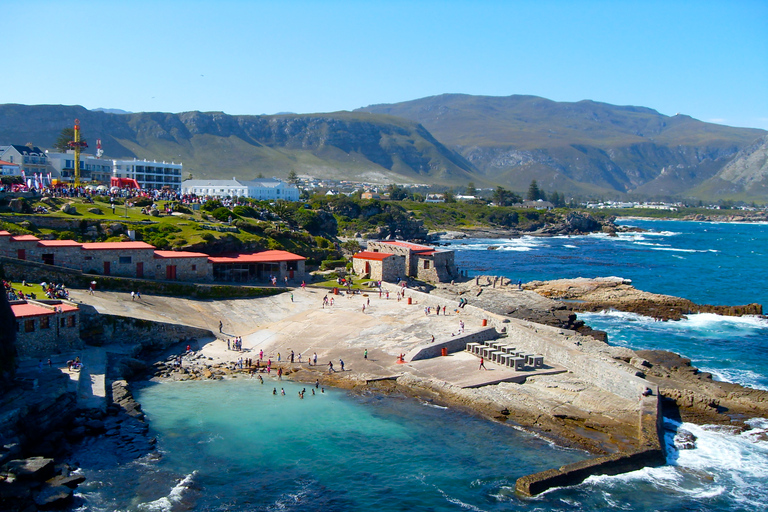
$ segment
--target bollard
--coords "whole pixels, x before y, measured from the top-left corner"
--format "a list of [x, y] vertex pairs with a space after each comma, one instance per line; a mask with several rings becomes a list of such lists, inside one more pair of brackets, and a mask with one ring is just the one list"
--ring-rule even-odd
[[441, 350], [441, 355], [443, 356], [447, 356], [448, 354], [448, 349], [445, 347], [444, 346]]
[[487, 326], [487, 319], [482, 319], [482, 326]]
[[334, 295], [338, 295], [339, 293], [339, 289], [336, 287], [333, 288], [333, 293]]
[[410, 305], [412, 304], [412, 299], [413, 298], [409, 297], [407, 299], [407, 304]]

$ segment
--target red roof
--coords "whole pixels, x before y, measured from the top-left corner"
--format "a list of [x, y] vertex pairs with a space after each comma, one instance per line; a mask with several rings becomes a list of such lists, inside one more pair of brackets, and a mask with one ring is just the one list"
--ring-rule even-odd
[[209, 261], [213, 263], [261, 263], [270, 262], [293, 261], [301, 261], [307, 259], [303, 257], [286, 251], [274, 250], [268, 250], [257, 253], [245, 254], [238, 254], [222, 255], [214, 257], [209, 257]]
[[82, 249], [89, 250], [132, 250], [155, 249], [155, 247], [144, 242], [136, 241], [130, 242], [106, 242], [82, 243]]
[[394, 256], [394, 254], [390, 253], [375, 252], [365, 251], [361, 251], [352, 257], [357, 259], [376, 260], [382, 260], [389, 257]]
[[[54, 313], [53, 309], [51, 309], [34, 304], [26, 303], [22, 303], [18, 304], [10, 304], [15, 317], [20, 318], [36, 317], [40, 316], [53, 315]], [[66, 313], [76, 311], [79, 309], [75, 306], [64, 303], [59, 303], [55, 304], [51, 304], [52, 307], [61, 308], [62, 312]]]
[[36, 305], [30, 304], [24, 303], [26, 304], [12, 304], [11, 308], [15, 317], [18, 318], [34, 317], [41, 316], [52, 315], [55, 313], [51, 310]]
[[5, 230], [1, 230], [0, 232], [0, 236], [11, 236], [11, 233]]
[[74, 240], [41, 240], [38, 244], [39, 246], [48, 247], [78, 247], [82, 245]]
[[397, 241], [383, 241], [378, 243], [393, 245], [410, 249], [416, 252], [430, 251], [435, 252], [434, 248], [432, 247], [415, 244], [407, 242]]
[[180, 251], [164, 251], [156, 250], [154, 254], [155, 258], [194, 258], [198, 257], [207, 258], [208, 256], [207, 254], [194, 252]]
[[33, 235], [18, 235], [20, 236], [15, 236], [11, 237], [12, 242], [13, 241], [39, 241], [39, 238], [38, 238]]
[[15, 164], [10, 162], [0, 160], [0, 165], [8, 165], [12, 166], [19, 167], [19, 164]]

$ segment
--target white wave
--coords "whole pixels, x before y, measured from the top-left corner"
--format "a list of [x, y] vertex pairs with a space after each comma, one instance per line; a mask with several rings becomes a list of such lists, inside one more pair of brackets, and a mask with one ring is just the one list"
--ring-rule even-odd
[[579, 248], [577, 246], [573, 245], [565, 245], [562, 247], [568, 248], [575, 249]]
[[439, 409], [444, 409], [442, 410], [448, 409], [448, 407], [435, 404], [427, 402], [422, 402], [422, 405]]
[[757, 328], [768, 328], [768, 319], [759, 316], [749, 315], [739, 317], [718, 315], [713, 313], [698, 313], [689, 315], [688, 314], [687, 319], [679, 321], [687, 324], [692, 327], [701, 329], [706, 328], [710, 328], [716, 325], [722, 325], [738, 327]]
[[461, 508], [474, 511], [475, 512], [487, 512], [483, 509], [481, 509], [476, 506], [462, 501], [456, 498], [452, 497], [439, 488], [435, 487], [438, 492], [442, 495], [445, 500], [452, 504], [457, 505]]
[[173, 506], [181, 501], [184, 493], [190, 486], [197, 473], [196, 470], [183, 478], [177, 485], [172, 488], [168, 496], [160, 498], [151, 502], [143, 503], [138, 505], [138, 509], [153, 512], [171, 512]]
[[762, 375], [750, 370], [743, 369], [721, 368], [714, 369], [703, 365], [700, 368], [701, 371], [710, 373], [714, 376], [715, 380], [726, 382], [735, 383], [755, 389], [764, 390], [768, 390], [766, 386], [759, 384], [763, 377]]

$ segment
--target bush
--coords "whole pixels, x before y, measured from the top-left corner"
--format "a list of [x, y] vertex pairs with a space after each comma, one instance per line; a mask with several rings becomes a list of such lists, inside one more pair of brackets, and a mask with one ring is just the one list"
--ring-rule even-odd
[[212, 212], [217, 209], [223, 207], [223, 205], [220, 201], [216, 200], [207, 200], [202, 206], [202, 210], [210, 212]]
[[348, 263], [346, 259], [339, 259], [335, 260], [325, 260], [321, 262], [321, 270], [329, 270], [341, 267], [346, 267], [347, 263]]
[[250, 206], [237, 206], [232, 210], [237, 216], [242, 217], [255, 218], [259, 218], [259, 214], [257, 210]]
[[153, 200], [151, 198], [147, 197], [140, 197], [131, 201], [135, 207], [145, 207], [150, 206], [153, 204]]
[[213, 217], [222, 222], [228, 222], [230, 217], [234, 219], [238, 218], [237, 214], [236, 214], [227, 208], [223, 207], [219, 207], [212, 211], [211, 214]]

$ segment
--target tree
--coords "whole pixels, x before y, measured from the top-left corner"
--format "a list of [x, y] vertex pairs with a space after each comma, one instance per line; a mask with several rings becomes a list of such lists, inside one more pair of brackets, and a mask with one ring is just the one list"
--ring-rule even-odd
[[493, 202], [499, 206], [508, 206], [512, 204], [521, 202], [520, 196], [515, 193], [511, 191], [507, 190], [500, 186], [498, 186], [494, 191], [491, 198]]
[[470, 182], [467, 184], [466, 191], [466, 195], [470, 196], [474, 196], [477, 192], [474, 182]]
[[449, 188], [443, 195], [445, 203], [455, 203], [456, 201], [455, 195], [452, 188]]
[[293, 170], [291, 170], [288, 175], [288, 183], [298, 186], [299, 181], [297, 173]]
[[400, 201], [406, 199], [408, 195], [408, 193], [405, 188], [400, 186], [396, 184], [391, 184], [386, 188], [389, 195], [390, 200], [396, 201]]
[[528, 190], [527, 196], [527, 200], [531, 201], [535, 201], [541, 198], [542, 193], [539, 188], [537, 184], [536, 180], [532, 180]]
[[[62, 129], [53, 147], [58, 152], [64, 153], [70, 149], [69, 144], [72, 141], [74, 141], [74, 128], [71, 127]], [[81, 133], [80, 142], [83, 143], [87, 143], [86, 139], [82, 137]]]

